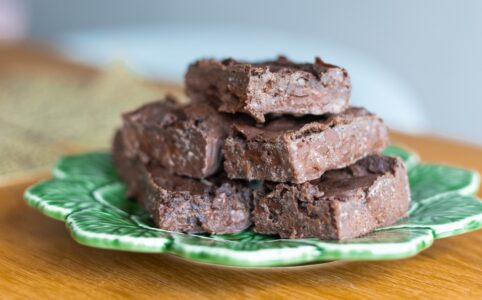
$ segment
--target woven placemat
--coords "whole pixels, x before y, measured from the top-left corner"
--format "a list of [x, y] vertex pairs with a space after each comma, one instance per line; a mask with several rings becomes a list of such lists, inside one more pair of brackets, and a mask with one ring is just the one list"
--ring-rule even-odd
[[108, 149], [114, 131], [120, 124], [120, 114], [149, 101], [162, 98], [166, 94], [161, 85], [154, 85], [141, 79], [121, 65], [113, 65], [96, 77], [89, 79], [81, 78], [71, 75], [52, 74], [48, 75], [29, 75], [21, 74], [0, 79], [0, 184], [39, 172], [47, 172], [58, 156], [62, 154], [97, 149]]

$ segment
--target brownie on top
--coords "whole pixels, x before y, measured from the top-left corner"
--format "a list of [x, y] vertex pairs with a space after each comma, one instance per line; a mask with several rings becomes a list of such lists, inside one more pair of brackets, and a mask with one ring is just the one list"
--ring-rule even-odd
[[259, 122], [264, 122], [266, 114], [286, 114], [297, 115], [312, 114], [319, 115], [327, 113], [339, 113], [348, 107], [351, 90], [350, 77], [345, 69], [323, 62], [320, 58], [316, 58], [314, 63], [307, 63], [297, 64], [281, 56], [276, 60], [257, 63], [249, 63], [228, 59], [220, 61], [211, 59], [200, 60], [190, 65], [185, 77], [186, 92], [193, 102], [212, 102], [221, 112], [235, 113], [240, 112], [249, 114]]

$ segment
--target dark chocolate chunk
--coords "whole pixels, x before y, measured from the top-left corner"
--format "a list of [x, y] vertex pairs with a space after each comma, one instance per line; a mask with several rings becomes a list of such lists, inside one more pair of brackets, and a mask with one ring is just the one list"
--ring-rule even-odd
[[129, 195], [136, 198], [148, 211], [152, 216], [156, 225], [161, 229], [189, 233], [233, 233], [241, 231], [251, 226], [252, 192], [245, 182], [230, 180], [224, 175], [220, 174], [204, 179], [193, 179], [175, 175], [160, 166], [148, 163], [147, 165], [136, 158], [129, 157], [122, 135], [118, 132], [115, 137], [113, 149], [114, 157], [114, 162], [121, 176], [129, 187]]
[[211, 175], [220, 170], [222, 158], [222, 149], [224, 141], [231, 129], [232, 119], [218, 111], [208, 104], [202, 103], [180, 107], [172, 101], [158, 101], [145, 105], [134, 111], [123, 114], [123, 134], [126, 141], [127, 154], [131, 157], [137, 156], [145, 163], [152, 161], [158, 163], [169, 171], [181, 175], [197, 178], [203, 178]]
[[226, 139], [224, 147], [224, 167], [229, 178], [239, 178], [251, 180], [266, 180], [278, 182], [285, 182], [300, 183], [319, 178], [326, 170], [345, 167], [370, 154], [380, 153], [388, 143], [388, 130], [381, 119], [361, 108], [350, 108], [342, 113], [322, 116], [306, 116], [301, 118], [287, 117], [282, 117], [258, 126], [252, 126], [244, 124], [234, 124], [237, 135]]
[[264, 190], [255, 192], [255, 206], [253, 217], [256, 232], [264, 234], [276, 234], [284, 238], [303, 238], [316, 237], [322, 239], [331, 239], [342, 240], [356, 237], [369, 233], [377, 228], [393, 224], [399, 219], [406, 216], [410, 200], [409, 186], [406, 169], [401, 158], [373, 155], [365, 158], [350, 166], [343, 169], [328, 171], [321, 178], [301, 184], [273, 183], [265, 183]]
[[258, 63], [250, 63], [240, 62], [230, 59], [220, 61], [207, 59], [198, 61], [190, 65], [185, 77], [187, 95], [194, 101], [202, 102], [211, 101], [218, 107], [219, 111], [231, 113], [241, 112], [251, 115], [259, 122], [265, 122], [265, 114], [288, 114], [297, 115], [308, 114], [321, 115], [327, 113], [339, 113], [348, 107], [351, 90], [351, 84], [349, 76], [345, 69], [325, 63], [317, 58], [314, 64], [296, 64], [284, 57], [280, 57], [276, 60]]

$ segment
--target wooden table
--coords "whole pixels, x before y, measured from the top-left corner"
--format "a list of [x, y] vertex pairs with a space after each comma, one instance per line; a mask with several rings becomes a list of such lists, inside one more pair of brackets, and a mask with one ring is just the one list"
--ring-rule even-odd
[[[22, 194], [25, 188], [34, 181], [30, 178], [15, 182], [0, 190], [0, 295], [1, 299], [50, 298], [56, 299], [79, 298], [113, 299], [120, 298], [175, 298], [179, 299], [268, 298], [285, 299], [302, 298], [419, 298], [482, 299], [482, 231], [436, 241], [432, 247], [415, 257], [403, 260], [370, 262], [349, 262], [325, 266], [313, 266], [267, 270], [237, 269], [195, 264], [166, 255], [144, 254], [100, 250], [79, 245], [71, 239], [63, 223], [48, 218], [28, 207], [22, 200]], [[411, 136], [393, 133], [393, 140], [417, 150], [424, 160], [442, 162], [468, 167], [482, 172], [482, 150], [476, 147], [428, 136]], [[78, 66], [58, 62], [51, 54], [30, 50], [24, 48], [20, 51], [10, 52], [8, 61], [15, 60], [15, 55], [24, 55], [34, 61], [36, 70], [59, 67], [62, 72], [79, 70]], [[88, 74], [94, 71], [80, 67], [80, 72]]]

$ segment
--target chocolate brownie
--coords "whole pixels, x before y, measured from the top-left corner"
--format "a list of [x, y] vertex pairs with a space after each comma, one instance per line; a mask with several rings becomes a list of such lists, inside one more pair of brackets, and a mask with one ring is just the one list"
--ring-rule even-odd
[[181, 175], [197, 178], [203, 178], [218, 172], [221, 166], [223, 143], [231, 128], [232, 121], [230, 117], [221, 113], [206, 103], [202, 103], [179, 107], [171, 97], [164, 101], [159, 101], [147, 104], [134, 111], [123, 114], [123, 132], [126, 142], [127, 153], [130, 157], [137, 156], [145, 163], [152, 161], [158, 163], [169, 171]]
[[152, 216], [156, 225], [161, 229], [189, 233], [235, 233], [245, 229], [251, 225], [252, 192], [245, 182], [230, 180], [221, 174], [200, 180], [174, 175], [164, 168], [151, 163], [145, 164], [137, 158], [128, 156], [122, 134], [117, 133], [113, 145], [114, 161], [118, 171], [129, 187], [129, 195], [136, 198], [148, 211]]
[[247, 63], [228, 59], [221, 61], [207, 59], [197, 61], [190, 65], [185, 77], [187, 95], [194, 101], [204, 102], [211, 101], [217, 106], [219, 111], [231, 113], [241, 112], [251, 115], [259, 122], [265, 122], [265, 114], [290, 114], [297, 115], [308, 114], [321, 115], [327, 113], [339, 113], [348, 107], [351, 90], [350, 77], [345, 69], [324, 62], [317, 57], [314, 63], [297, 64], [281, 56], [277, 60], [258, 63]]
[[228, 138], [225, 142], [224, 149], [224, 167], [229, 178], [241, 178], [251, 180], [266, 180], [278, 182], [284, 182], [301, 183], [318, 178], [327, 170], [345, 167], [368, 155], [381, 152], [388, 143], [388, 130], [381, 119], [361, 108], [352, 107], [339, 114], [330, 114], [323, 116], [307, 116], [300, 118], [289, 117], [285, 116], [258, 126], [252, 126], [244, 124], [234, 124], [236, 135]]
[[322, 239], [332, 239], [341, 240], [361, 236], [383, 226], [391, 225], [401, 218], [406, 216], [410, 200], [409, 186], [406, 169], [401, 159], [394, 157], [371, 155], [346, 168], [327, 172], [320, 178], [303, 184], [265, 183], [264, 190], [255, 193], [255, 206], [253, 217], [256, 232], [264, 234], [276, 234], [284, 238], [303, 238], [316, 237]]

